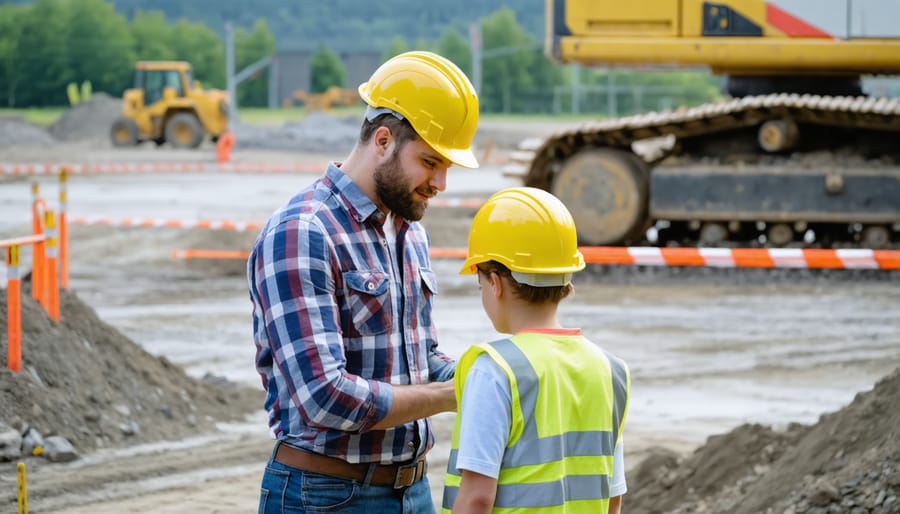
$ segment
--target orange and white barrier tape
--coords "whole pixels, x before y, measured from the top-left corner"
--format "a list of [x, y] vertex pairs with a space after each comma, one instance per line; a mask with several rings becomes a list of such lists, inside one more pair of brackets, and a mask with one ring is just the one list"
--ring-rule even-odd
[[857, 268], [880, 269], [900, 269], [900, 250], [842, 249], [792, 249], [770, 248], [667, 248], [645, 247], [580, 247], [588, 263], [658, 266], [748, 267], [755, 268]]
[[[745, 249], [622, 247], [580, 247], [587, 263], [594, 264], [668, 266], [746, 267], [755, 268], [829, 268], [900, 269], [900, 250], [843, 249], [839, 250], [815, 249]], [[250, 256], [247, 251], [186, 249], [173, 251], [173, 257], [184, 259], [245, 259]], [[431, 258], [447, 258], [464, 259], [467, 254], [466, 248], [447, 248], [431, 247], [430, 252]]]
[[72, 217], [66, 222], [77, 225], [101, 225], [123, 227], [166, 228], [193, 229], [225, 230], [236, 231], [259, 231], [264, 224], [253, 222], [243, 222], [227, 220], [181, 220], [154, 218], [129, 218], [115, 219], [104, 217]]
[[[117, 219], [106, 217], [75, 216], [66, 219], [68, 225], [99, 225], [125, 227], [165, 228], [225, 230], [237, 231], [260, 230], [264, 224], [257, 222], [247, 222], [227, 220], [187, 220], [156, 218], [123, 218]], [[430, 206], [436, 208], [478, 208], [485, 200], [477, 198], [450, 198], [446, 199], [434, 199], [430, 201]]]
[[86, 163], [0, 163], [0, 175], [45, 175], [58, 174], [62, 168], [73, 174], [120, 174], [143, 173], [182, 173], [205, 172], [256, 173], [323, 173], [327, 166], [326, 162], [298, 162], [229, 162], [225, 163], [207, 162], [108, 162]]

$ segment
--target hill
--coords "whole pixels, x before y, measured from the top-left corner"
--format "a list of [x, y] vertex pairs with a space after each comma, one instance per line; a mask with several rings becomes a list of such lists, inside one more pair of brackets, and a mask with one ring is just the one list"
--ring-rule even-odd
[[170, 23], [182, 18], [195, 22], [202, 22], [221, 34], [226, 22], [249, 29], [257, 19], [264, 19], [275, 36], [279, 50], [313, 50], [323, 45], [338, 51], [386, 48], [394, 36], [403, 36], [410, 45], [419, 39], [431, 43], [451, 28], [462, 34], [467, 34], [469, 25], [503, 7], [511, 9], [524, 29], [536, 38], [542, 37], [544, 16], [542, 0], [458, 0], [451, 2], [421, 2], [417, 0], [387, 0], [379, 2], [370, 2], [362, 0], [334, 0], [330, 2], [299, 0], [288, 2], [281, 0], [257, 0], [252, 3], [238, 0], [195, 0], [188, 2], [177, 0], [112, 0], [116, 10], [130, 19], [137, 10], [157, 10], [163, 12]]

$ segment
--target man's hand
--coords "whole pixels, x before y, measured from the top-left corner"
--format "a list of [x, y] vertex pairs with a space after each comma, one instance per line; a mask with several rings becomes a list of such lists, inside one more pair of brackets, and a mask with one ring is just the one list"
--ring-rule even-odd
[[457, 410], [454, 385], [453, 381], [446, 381], [419, 385], [397, 386], [392, 387], [394, 395], [390, 410], [384, 418], [372, 426], [370, 430], [382, 430], [390, 428], [415, 420], [420, 419], [442, 412], [451, 412]]

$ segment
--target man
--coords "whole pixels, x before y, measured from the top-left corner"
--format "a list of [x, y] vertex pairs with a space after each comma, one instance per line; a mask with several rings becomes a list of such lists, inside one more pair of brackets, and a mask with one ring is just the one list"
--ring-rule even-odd
[[477, 212], [469, 234], [468, 257], [460, 273], [477, 273], [483, 307], [498, 332], [514, 334], [509, 338], [470, 347], [458, 362], [455, 381], [459, 410], [454, 428], [442, 509], [444, 513], [534, 512], [543, 514], [618, 513], [626, 488], [621, 439], [631, 382], [626, 364], [585, 338], [577, 328], [563, 328], [557, 317], [558, 304], [572, 291], [571, 276], [586, 266], [579, 250], [574, 221], [562, 202], [548, 192], [533, 188], [513, 188], [494, 194]]
[[471, 83], [451, 61], [430, 52], [407, 52], [385, 62], [358, 91], [368, 106], [359, 139], [346, 160], [329, 164], [324, 176], [299, 193], [271, 217], [256, 242], [248, 262], [248, 277], [253, 313], [257, 368], [262, 378], [271, 433], [277, 441], [263, 477], [259, 512], [302, 512], [434, 513], [434, 507], [425, 471], [425, 453], [434, 445], [429, 416], [457, 408], [452, 381], [454, 362], [438, 351], [431, 311], [436, 279], [430, 265], [427, 233], [420, 222], [430, 199], [445, 189], [449, 166], [478, 167], [471, 145], [478, 123], [478, 100]]

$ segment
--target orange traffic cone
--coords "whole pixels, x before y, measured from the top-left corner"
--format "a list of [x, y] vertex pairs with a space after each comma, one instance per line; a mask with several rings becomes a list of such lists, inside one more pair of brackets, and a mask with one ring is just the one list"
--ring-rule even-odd
[[221, 135], [217, 143], [216, 149], [217, 151], [217, 163], [221, 164], [230, 161], [231, 155], [231, 151], [235, 144], [235, 139], [233, 133], [229, 131], [227, 131]]

